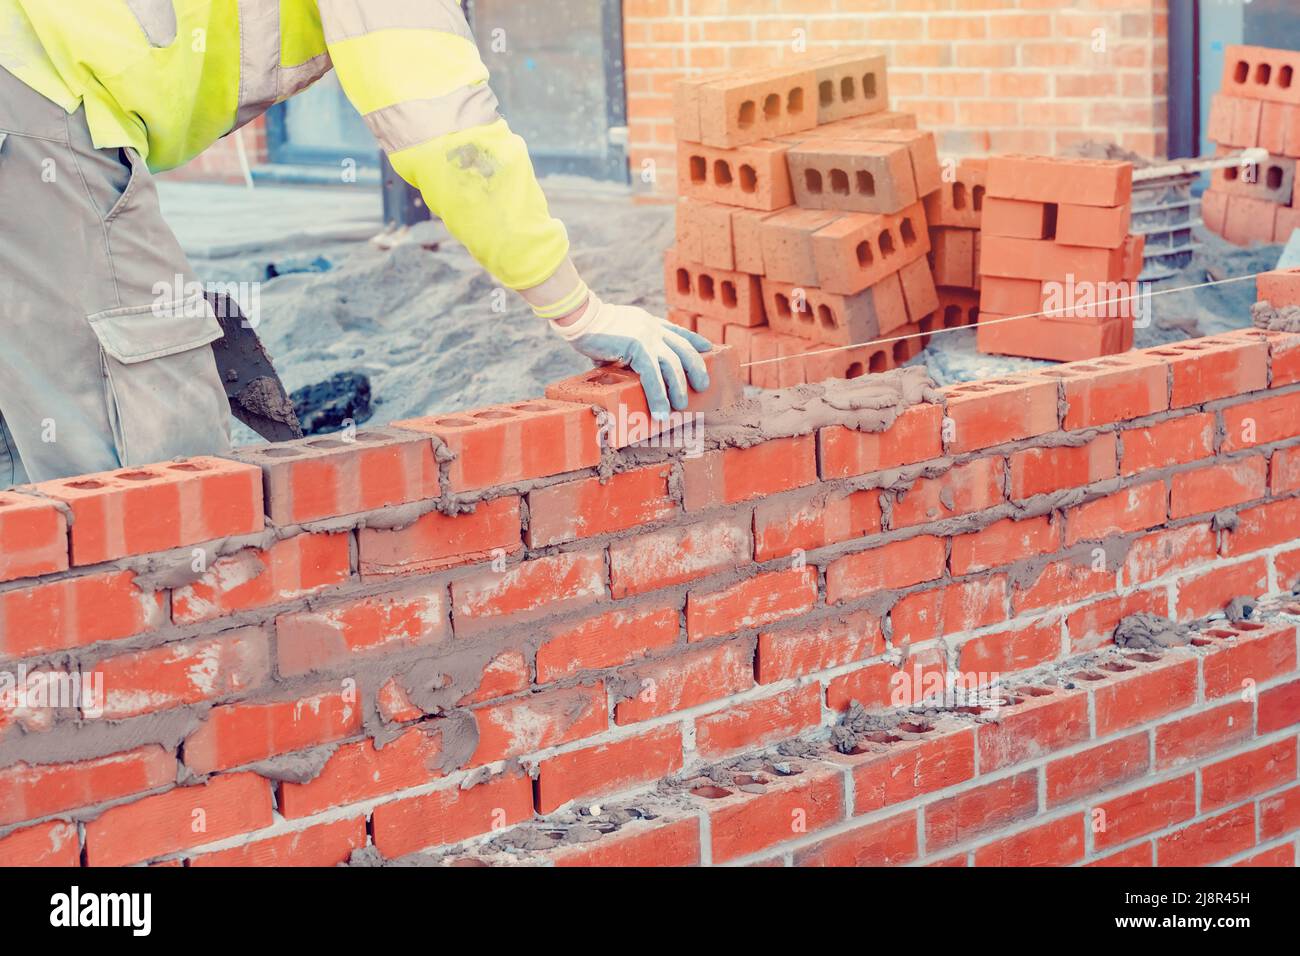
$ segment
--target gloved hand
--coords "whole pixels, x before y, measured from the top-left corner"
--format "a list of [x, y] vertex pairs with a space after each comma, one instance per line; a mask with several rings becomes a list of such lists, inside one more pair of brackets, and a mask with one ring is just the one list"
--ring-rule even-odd
[[689, 399], [687, 384], [699, 392], [710, 386], [707, 369], [699, 353], [711, 350], [712, 344], [702, 336], [656, 317], [638, 307], [605, 304], [592, 292], [583, 315], [568, 326], [551, 319], [551, 327], [576, 350], [600, 363], [615, 363], [629, 367], [639, 375], [653, 419], [661, 421], [668, 417], [671, 408], [684, 411]]

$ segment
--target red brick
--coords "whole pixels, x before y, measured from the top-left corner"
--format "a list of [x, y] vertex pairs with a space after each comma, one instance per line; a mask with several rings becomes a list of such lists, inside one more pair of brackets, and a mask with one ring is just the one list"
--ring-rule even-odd
[[118, 799], [148, 790], [170, 785], [176, 780], [176, 760], [172, 754], [155, 745], [147, 745], [125, 752], [73, 762], [42, 764], [15, 763], [0, 770], [0, 826], [47, 816]]
[[828, 209], [874, 213], [895, 213], [918, 202], [921, 197], [913, 170], [911, 153], [906, 145], [899, 143], [878, 143], [811, 137], [790, 148], [788, 161], [795, 202], [806, 209]]
[[763, 325], [764, 305], [758, 277], [737, 271], [713, 268], [688, 260], [674, 247], [665, 252], [664, 269], [666, 298], [669, 306], [722, 322], [746, 326]]
[[763, 562], [776, 558], [792, 557], [833, 544], [878, 533], [881, 529], [880, 491], [873, 489], [844, 493], [831, 493], [819, 488], [813, 494], [798, 498], [785, 497], [761, 500], [756, 504], [754, 516], [755, 561]]
[[733, 448], [709, 452], [701, 456], [683, 460], [683, 491], [685, 507], [689, 511], [755, 499], [815, 483], [817, 479], [815, 435], [803, 435], [763, 443], [746, 448]]
[[1133, 325], [1130, 319], [1123, 317], [1102, 320], [1086, 317], [1080, 319], [1029, 317], [1006, 321], [1006, 317], [981, 312], [976, 337], [977, 349], [983, 353], [1044, 359], [1056, 362], [1067, 362], [1120, 354], [1131, 348], [1133, 343]]
[[1060, 527], [1049, 515], [1018, 520], [1009, 518], [995, 522], [974, 533], [954, 536], [952, 542], [951, 566], [954, 575], [962, 575], [1008, 565], [1030, 556], [1052, 553], [1060, 547]]
[[617, 666], [671, 647], [678, 640], [680, 624], [680, 608], [678, 603], [657, 602], [639, 606], [615, 609], [575, 624], [552, 628], [546, 641], [538, 647], [536, 660], [538, 684], [544, 684], [583, 671]]
[[172, 616], [176, 624], [189, 624], [210, 620], [247, 609], [285, 602], [347, 581], [351, 573], [349, 535], [345, 533], [307, 533], [278, 541], [265, 550], [247, 549], [219, 559], [195, 582], [172, 591]]
[[67, 518], [51, 500], [0, 491], [0, 582], [64, 571], [69, 567], [69, 550]]
[[601, 459], [596, 418], [589, 409], [565, 397], [550, 394], [565, 383], [547, 389], [547, 398], [449, 414], [393, 422], [394, 427], [437, 436], [455, 456], [448, 469], [449, 490], [459, 492], [488, 488], [593, 467]]
[[1060, 245], [1050, 240], [1039, 240], [987, 235], [981, 239], [980, 269], [984, 276], [1008, 278], [1030, 278], [1050, 282], [1060, 282], [1063, 276], [1074, 275], [1076, 283], [1101, 283], [1115, 281], [1123, 274], [1125, 258], [1123, 249], [1103, 249]]
[[1066, 245], [1108, 248], [1113, 249], [1122, 246], [1128, 236], [1131, 223], [1131, 204], [1127, 203], [1111, 207], [1086, 206], [1063, 202], [1058, 208], [1055, 236], [1056, 241]]
[[157, 628], [163, 623], [165, 612], [164, 593], [144, 591], [136, 586], [134, 572], [114, 571], [54, 581], [0, 593], [0, 658], [19, 658], [47, 652], [85, 646], [101, 641], [127, 637]]
[[199, 457], [45, 482], [33, 486], [40, 494], [67, 504], [71, 510], [71, 560], [74, 565], [96, 564], [129, 555], [162, 551], [220, 538], [255, 533], [263, 529], [262, 483], [261, 470], [251, 465], [209, 457]]
[[1206, 699], [1212, 700], [1245, 691], [1248, 685], [1264, 683], [1296, 669], [1296, 632], [1294, 626], [1276, 626], [1265, 628], [1244, 622], [1236, 625], [1226, 623], [1215, 627], [1213, 634], [1228, 637], [1228, 641], [1217, 645], [1212, 653], [1204, 658], [1202, 669]]
[[1033, 815], [1037, 805], [1037, 771], [1027, 771], [1000, 780], [978, 786], [929, 804], [925, 810], [926, 848], [931, 852], [965, 841], [984, 832]]
[[1270, 200], [1242, 195], [1230, 195], [1217, 191], [1228, 202], [1224, 225], [1224, 237], [1236, 245], [1249, 245], [1256, 242], [1267, 243], [1275, 241], [1278, 210], [1285, 208]]
[[1105, 433], [1082, 445], [1026, 449], [1012, 454], [1010, 458], [1011, 480], [1011, 498], [1021, 499], [1062, 489], [1086, 485], [1115, 476], [1117, 471], [1116, 438], [1113, 433]]
[[395, 858], [423, 849], [460, 841], [526, 820], [532, 816], [532, 782], [526, 774], [508, 772], [465, 789], [456, 786], [383, 804], [374, 809], [372, 819], [374, 845], [384, 857]]
[[873, 286], [904, 267], [922, 260], [930, 250], [931, 244], [922, 208], [919, 203], [892, 214], [852, 213], [841, 215], [815, 232], [811, 239], [812, 253], [817, 274], [817, 284], [825, 291], [839, 295], [852, 295]]
[[1300, 681], [1294, 681], [1269, 689], [1259, 695], [1258, 734], [1264, 734], [1292, 726], [1300, 723]]
[[1084, 815], [1076, 814], [1037, 826], [989, 843], [975, 851], [974, 866], [1026, 867], [1035, 866], [1065, 866], [1082, 860], [1085, 852]]
[[975, 774], [975, 737], [970, 728], [928, 735], [917, 739], [889, 740], [896, 735], [884, 733], [884, 743], [874, 744], [868, 753], [843, 758], [850, 768], [854, 786], [854, 814], [870, 813], [890, 805], [907, 802], [921, 796], [956, 785], [973, 778]]
[[361, 708], [357, 701], [340, 692], [324, 692], [297, 698], [261, 703], [246, 702], [214, 707], [202, 725], [185, 739], [184, 762], [194, 772], [202, 774], [255, 762], [280, 754], [321, 745], [350, 736], [361, 729]]
[[1202, 810], [1216, 809], [1266, 791], [1272, 790], [1296, 779], [1297, 771], [1297, 747], [1295, 738], [1273, 743], [1252, 751], [1202, 768]]
[[885, 647], [879, 619], [869, 612], [857, 612], [810, 627], [759, 633], [757, 654], [757, 680], [764, 684], [825, 670], [858, 660], [863, 660], [882, 654]]
[[359, 657], [441, 643], [451, 637], [446, 586], [420, 583], [397, 591], [278, 616], [276, 622], [278, 672], [283, 676], [308, 673], [349, 664]]
[[1180, 528], [1159, 530], [1137, 539], [1130, 544], [1124, 567], [1124, 578], [1126, 586], [1153, 581], [1169, 574], [1215, 560], [1217, 552], [1217, 537], [1209, 523], [1184, 525]]
[[203, 785], [180, 787], [127, 804], [113, 807], [85, 825], [86, 859], [88, 866], [119, 866], [132, 864], [192, 847], [215, 842], [272, 825], [273, 815], [270, 786], [265, 779], [251, 772], [217, 776]]
[[1170, 518], [1178, 518], [1209, 512], [1265, 497], [1267, 489], [1267, 461], [1262, 455], [1224, 462], [1191, 471], [1177, 473], [1172, 478], [1170, 497]]
[[1000, 458], [984, 458], [953, 466], [941, 475], [931, 478], [919, 478], [905, 492], [896, 492], [896, 499], [891, 512], [891, 527], [895, 529], [927, 523], [991, 508], [1003, 502], [1004, 464]]
[[927, 219], [931, 226], [958, 227], [971, 230], [981, 228], [985, 200], [987, 161], [981, 158], [967, 158], [960, 161], [950, 173], [949, 180], [941, 183], [940, 189], [926, 197], [926, 209]]
[[935, 281], [939, 284], [966, 288], [973, 287], [979, 278], [975, 263], [975, 238], [979, 233], [974, 230], [953, 228], [939, 228], [932, 231], [931, 239], [932, 249], [930, 257]]
[[[797, 286], [763, 278], [762, 289], [769, 323], [776, 332], [820, 345], [855, 345], [870, 341], [901, 328], [909, 322], [901, 279], [895, 272], [870, 288], [851, 295], [837, 295], [818, 288]], [[751, 359], [758, 360], [756, 353]]]
[[611, 543], [609, 550], [610, 574], [613, 595], [616, 599], [681, 583], [736, 567], [750, 560], [753, 552], [751, 522], [748, 515], [734, 516], [727, 515], [683, 527], [677, 527]]
[[939, 405], [921, 404], [908, 407], [884, 432], [861, 432], [839, 425], [820, 429], [821, 475], [826, 479], [855, 476], [942, 457], [941, 436], [943, 410]]
[[818, 684], [809, 684], [799, 688], [779, 693], [757, 700], [730, 704], [726, 708], [696, 719], [696, 750], [707, 759], [713, 759], [745, 749], [789, 739], [819, 725], [821, 720], [821, 693]]
[[634, 668], [622, 675], [631, 695], [615, 704], [615, 723], [624, 725], [690, 708], [742, 692], [753, 686], [752, 648], [741, 642], [698, 649]]
[[1284, 440], [1300, 434], [1300, 394], [1284, 394], [1228, 407], [1223, 410], [1224, 436], [1222, 451], [1233, 451]]
[[351, 437], [323, 436], [239, 449], [237, 459], [262, 469], [267, 515], [278, 525], [290, 525], [318, 519], [356, 513], [439, 496], [439, 466], [429, 436], [392, 429], [363, 429]]
[[1134, 661], [1104, 664], [1097, 670], [1113, 675], [1109, 682], [1096, 685], [1094, 690], [1096, 730], [1098, 736], [1105, 736], [1193, 705], [1196, 699], [1197, 684], [1196, 661], [1167, 655], [1162, 660], [1140, 666]]
[[817, 81], [815, 71], [783, 65], [765, 69], [694, 78], [675, 88], [674, 114], [680, 124], [679, 129], [689, 132], [694, 126], [690, 113], [698, 110], [700, 142], [717, 147], [735, 147], [771, 136], [779, 136], [812, 128], [818, 123], [815, 105]]
[[479, 562], [521, 550], [520, 529], [520, 499], [514, 495], [478, 502], [473, 511], [454, 515], [431, 511], [404, 527], [391, 529], [362, 527], [358, 533], [359, 568], [363, 576], [427, 573], [454, 566]]
[[76, 867], [80, 865], [80, 842], [76, 824], [59, 821], [55, 821], [13, 831], [0, 839], [0, 867], [8, 868], [25, 867]]
[[220, 851], [198, 854], [189, 858], [188, 865], [194, 867], [331, 867], [346, 863], [353, 851], [364, 849], [366, 845], [366, 820], [363, 815], [352, 818], [322, 823], [299, 830]]
[[1232, 599], [1242, 596], [1254, 597], [1264, 593], [1268, 587], [1268, 573], [1265, 559], [1259, 559], [1228, 565], [1222, 564], [1202, 573], [1181, 578], [1177, 583], [1177, 618], [1182, 621], [1196, 620], [1222, 610]]
[[1061, 656], [1061, 619], [1057, 617], [1011, 627], [1006, 630], [969, 639], [961, 645], [958, 658], [959, 670], [968, 674], [1000, 674], [1025, 669]]
[[740, 793], [716, 802], [700, 796], [695, 799], [709, 815], [713, 864], [724, 863], [825, 828], [845, 817], [843, 779], [841, 772], [827, 768], [809, 767], [800, 774], [788, 778], [762, 774], [764, 793]]
[[886, 108], [888, 103], [886, 59], [883, 55], [864, 55], [852, 52], [825, 56], [814, 61], [815, 76], [818, 87], [818, 123], [823, 125], [837, 121], [877, 112]]
[[1122, 851], [1099, 858], [1084, 865], [1090, 867], [1150, 867], [1154, 865], [1154, 850], [1152, 841], [1147, 841]]
[[1046, 767], [1046, 798], [1048, 806], [1054, 806], [1111, 789], [1119, 784], [1145, 776], [1149, 770], [1149, 736], [1145, 733], [1139, 733], [1093, 747], [1087, 750], [1051, 761]]
[[1018, 581], [1012, 593], [1012, 612], [1014, 616], [1033, 609], [1077, 603], [1097, 595], [1114, 591], [1117, 577], [1116, 569], [1105, 567], [1098, 569], [1093, 566], [1094, 555], [1084, 555], [1047, 563], [1033, 582]]
[[942, 687], [947, 672], [942, 648], [933, 647], [919, 653], [913, 653], [898, 666], [889, 660], [873, 663], [833, 678], [827, 682], [826, 707], [839, 712], [847, 711], [855, 701], [869, 710], [912, 706], [934, 697], [936, 689]]
[[977, 731], [981, 773], [987, 773], [1060, 750], [1089, 739], [1088, 703], [1086, 694], [1059, 690], [1044, 694], [1034, 694], [1026, 690], [1011, 691], [1011, 704], [993, 708], [988, 715], [994, 721], [980, 725]]
[[687, 819], [651, 822], [635, 820], [597, 842], [561, 849], [553, 854], [554, 864], [558, 867], [680, 867], [699, 865], [701, 857], [699, 820], [692, 817]]
[[736, 269], [733, 233], [733, 209], [727, 205], [683, 196], [676, 205], [676, 245], [686, 259], [700, 263], [704, 266], [729, 270]]
[[545, 692], [478, 708], [473, 712], [478, 728], [478, 745], [468, 764], [475, 766], [524, 755], [595, 735], [608, 727], [605, 688], [602, 682]]
[[1065, 545], [1071, 546], [1082, 541], [1101, 541], [1112, 536], [1150, 528], [1163, 524], [1166, 519], [1166, 489], [1163, 480], [1140, 485], [1135, 485], [1075, 507], [1065, 509], [1066, 531]]
[[924, 535], [893, 542], [836, 559], [826, 568], [826, 601], [833, 604], [860, 597], [879, 590], [905, 587], [943, 576], [946, 557], [944, 538]]
[[733, 149], [716, 148], [680, 139], [676, 148], [677, 194], [698, 199], [715, 201], [752, 210], [773, 211], [789, 206], [794, 202], [788, 163], [788, 154], [791, 144], [786, 142], [760, 141]]
[[1248, 341], [1206, 345], [1201, 339], [1183, 342], [1146, 350], [1142, 354], [1161, 359], [1169, 364], [1172, 375], [1171, 408], [1182, 408], [1218, 399], [1265, 389], [1267, 385], [1268, 348], [1265, 343]]
[[893, 646], [898, 647], [927, 642], [944, 635], [970, 631], [1006, 620], [1007, 579], [1005, 575], [993, 575], [965, 582], [955, 582], [943, 587], [914, 592], [899, 599], [892, 609]]
[[985, 201], [982, 222], [982, 229], [985, 235], [1041, 240], [1055, 238], [1057, 215], [1057, 204], [991, 197]]
[[794, 858], [795, 865], [803, 867], [864, 867], [900, 865], [915, 860], [918, 854], [916, 812], [911, 811], [886, 820], [870, 823], [815, 843], [796, 852]]
[[621, 531], [667, 518], [676, 513], [678, 508], [669, 488], [669, 468], [665, 465], [654, 465], [613, 475], [606, 480], [591, 478], [540, 488], [529, 493], [529, 523], [524, 536], [530, 548], [540, 548], [581, 538]]
[[766, 217], [761, 223], [760, 234], [765, 276], [774, 280], [806, 286], [820, 286], [813, 250], [813, 234], [839, 217], [837, 213], [818, 209], [791, 207]]
[[541, 761], [537, 783], [537, 811], [544, 814], [552, 812], [572, 800], [600, 796], [646, 785], [680, 769], [682, 765], [682, 744], [680, 728], [669, 725], [644, 734], [554, 756]]
[[1243, 701], [1235, 701], [1160, 725], [1156, 729], [1155, 746], [1156, 768], [1163, 769], [1195, 760], [1249, 738], [1252, 733], [1252, 705]]
[[1067, 617], [1066, 628], [1070, 643], [1070, 655], [1097, 649], [1113, 643], [1114, 630], [1122, 619], [1138, 612], [1146, 612], [1161, 617], [1169, 617], [1168, 597], [1165, 588], [1159, 588], [1106, 598], [1071, 612]]
[[205, 637], [168, 644], [152, 649], [119, 655], [96, 662], [92, 667], [103, 681], [102, 717], [111, 721], [246, 693], [268, 681], [271, 674], [268, 635], [258, 627], [245, 627], [214, 637]]
[[1295, 846], [1291, 844], [1284, 844], [1251, 856], [1232, 864], [1235, 867], [1282, 867], [1291, 868], [1295, 866]]
[[1081, 205], [1111, 207], [1130, 202], [1133, 168], [1131, 163], [1119, 161], [1023, 155], [990, 156], [987, 169], [988, 196], [1052, 203], [1067, 201]]
[[1300, 447], [1276, 450], [1271, 457], [1270, 468], [1270, 489], [1275, 496], [1300, 489]]
[[1192, 818], [1196, 811], [1195, 780], [1193, 773], [1183, 777], [1149, 786], [1094, 805], [1090, 812], [1093, 830], [1093, 846], [1098, 850], [1112, 847]]
[[1258, 301], [1270, 303], [1273, 307], [1279, 310], [1287, 306], [1300, 306], [1300, 269], [1289, 268], [1263, 272], [1256, 276], [1257, 294]]
[[1270, 840], [1300, 828], [1300, 787], [1295, 787], [1283, 792], [1259, 799], [1259, 830], [1261, 840]]
[[698, 641], [759, 627], [804, 614], [812, 609], [818, 598], [817, 570], [814, 566], [759, 574], [722, 590], [711, 592], [692, 592], [688, 598], [686, 613], [688, 640]]
[[1055, 431], [1057, 427], [1057, 388], [1055, 383], [1026, 376], [953, 386], [945, 390], [948, 416], [953, 422], [948, 448], [951, 453], [963, 453]]
[[1158, 866], [1206, 866], [1255, 846], [1255, 814], [1253, 805], [1247, 805], [1196, 823], [1156, 840], [1156, 857]]
[[467, 706], [512, 695], [526, 689], [532, 681], [531, 667], [528, 660], [519, 649], [506, 649], [494, 656], [483, 668], [476, 685], [456, 702], [458, 706]]
[[[546, 390], [547, 398], [603, 408], [611, 417], [597, 436], [605, 447], [621, 448], [647, 439], [682, 422], [681, 417], [662, 422], [651, 419], [648, 403], [638, 374], [627, 368], [603, 366], [551, 385]], [[687, 408], [677, 414], [682, 415], [712, 412], [734, 404], [740, 396], [740, 359], [735, 347], [716, 345], [702, 356], [709, 375], [709, 387], [705, 392], [690, 391]]]
[[552, 614], [591, 604], [608, 594], [604, 555], [601, 551], [589, 552], [569, 552], [529, 559], [501, 572], [493, 570], [481, 571], [452, 583], [454, 625], [457, 635], [469, 635], [499, 625], [502, 616]]
[[278, 810], [288, 819], [307, 817], [331, 808], [359, 802], [397, 791], [427, 784], [442, 776], [441, 762], [444, 758], [442, 722], [435, 720], [410, 728], [378, 749], [372, 739], [343, 744], [332, 753], [317, 776], [303, 783], [285, 782], [279, 786]]

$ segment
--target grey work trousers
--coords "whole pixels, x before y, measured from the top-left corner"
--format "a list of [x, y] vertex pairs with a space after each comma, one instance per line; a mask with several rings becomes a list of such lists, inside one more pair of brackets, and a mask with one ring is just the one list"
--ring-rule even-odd
[[229, 449], [229, 407], [210, 345], [222, 330], [197, 285], [182, 249], [161, 215], [155, 184], [144, 162], [131, 149], [95, 149], [83, 110], [71, 115], [0, 68], [0, 486], [110, 470], [198, 454], [221, 454]]

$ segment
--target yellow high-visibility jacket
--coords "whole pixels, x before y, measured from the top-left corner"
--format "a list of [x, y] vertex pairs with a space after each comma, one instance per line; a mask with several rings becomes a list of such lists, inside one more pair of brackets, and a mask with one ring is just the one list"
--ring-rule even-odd
[[427, 204], [486, 269], [511, 289], [530, 289], [556, 277], [546, 288], [559, 308], [585, 291], [567, 264], [568, 242], [563, 225], [550, 215], [523, 142], [501, 118], [473, 37], [456, 0], [0, 0], [0, 66], [71, 113], [83, 104], [96, 147], [133, 147], [155, 172], [178, 167], [223, 136], [335, 69], [345, 93], [366, 121], [398, 173], [421, 192]]

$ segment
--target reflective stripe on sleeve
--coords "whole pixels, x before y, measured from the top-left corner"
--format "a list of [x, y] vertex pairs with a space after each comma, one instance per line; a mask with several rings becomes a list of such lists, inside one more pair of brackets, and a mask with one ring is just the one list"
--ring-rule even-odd
[[458, 3], [453, 0], [317, 0], [327, 43], [333, 44], [379, 30], [394, 29], [428, 29], [453, 34], [473, 43], [474, 38]]
[[500, 119], [497, 98], [486, 83], [459, 88], [441, 96], [403, 102], [368, 113], [363, 118], [385, 151], [391, 153], [410, 148], [448, 134], [491, 124]]

